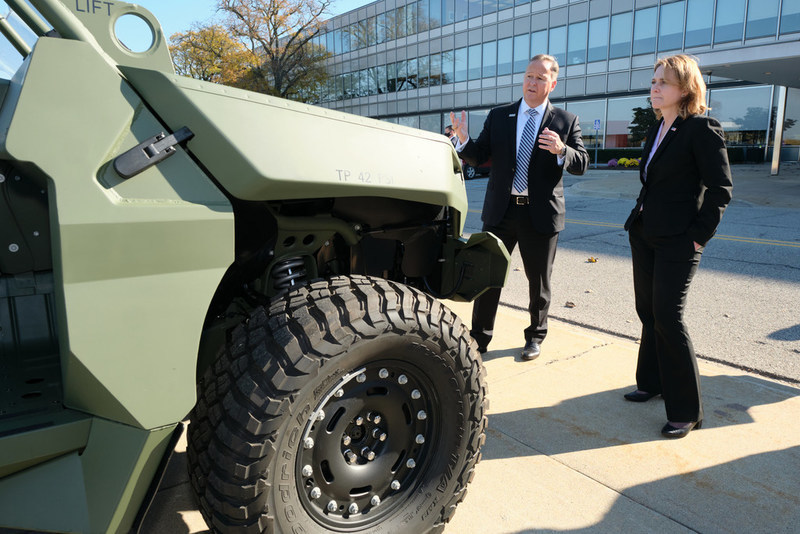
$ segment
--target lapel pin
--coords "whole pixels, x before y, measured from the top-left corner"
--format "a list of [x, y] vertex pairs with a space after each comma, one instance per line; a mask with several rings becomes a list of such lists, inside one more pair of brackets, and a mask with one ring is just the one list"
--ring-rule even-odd
[[516, 117], [516, 114], [514, 113], [510, 114], [509, 113], [508, 117]]
[[675, 130], [676, 132], [676, 127], [671, 127], [670, 130], [674, 132]]

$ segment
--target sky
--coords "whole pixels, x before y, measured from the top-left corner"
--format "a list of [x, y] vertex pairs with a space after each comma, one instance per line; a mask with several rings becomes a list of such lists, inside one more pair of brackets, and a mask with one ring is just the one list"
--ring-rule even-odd
[[[217, 0], [127, 0], [145, 8], [154, 14], [161, 24], [167, 38], [178, 32], [183, 32], [190, 29], [194, 23], [204, 24], [212, 21], [215, 17]], [[375, 0], [332, 0], [329, 10], [332, 17], [370, 3]]]

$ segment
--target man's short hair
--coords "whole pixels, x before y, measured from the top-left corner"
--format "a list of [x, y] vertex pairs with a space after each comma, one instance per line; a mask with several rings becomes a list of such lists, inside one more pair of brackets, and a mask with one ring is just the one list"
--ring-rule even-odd
[[556, 79], [559, 71], [559, 65], [555, 57], [547, 54], [537, 54], [531, 58], [529, 63], [535, 61], [549, 61], [551, 64], [550, 70], [553, 74], [553, 78]]

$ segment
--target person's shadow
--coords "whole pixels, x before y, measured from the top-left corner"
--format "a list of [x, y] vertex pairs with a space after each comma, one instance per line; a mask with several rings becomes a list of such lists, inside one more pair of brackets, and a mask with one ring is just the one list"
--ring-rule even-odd
[[[682, 440], [665, 440], [659, 432], [666, 419], [661, 397], [639, 404], [625, 401], [622, 395], [634, 387], [609, 390], [566, 400], [552, 405], [489, 415], [489, 431], [482, 461], [544, 455], [571, 466], [574, 460], [581, 464], [580, 472], [619, 494], [600, 522], [584, 528], [523, 530], [518, 533], [547, 532], [600, 533], [615, 532], [651, 532], [756, 533], [797, 532], [800, 521], [800, 419], [793, 399], [800, 395], [799, 389], [750, 375], [738, 376], [719, 375], [701, 378], [705, 415], [703, 428]], [[630, 454], [630, 476], [612, 470], [626, 468], [626, 461], [620, 462], [619, 453]], [[520, 446], [493, 446], [492, 439], [501, 439]], [[652, 482], [627, 486], [624, 481], [648, 479]], [[620, 450], [594, 454], [590, 451], [623, 446]], [[773, 405], [792, 401], [786, 413]], [[591, 464], [613, 458], [610, 465]], [[664, 447], [643, 444], [664, 441]]]

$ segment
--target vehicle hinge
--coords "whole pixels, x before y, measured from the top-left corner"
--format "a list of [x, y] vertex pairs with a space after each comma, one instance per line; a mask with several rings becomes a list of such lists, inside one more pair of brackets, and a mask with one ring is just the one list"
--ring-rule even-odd
[[114, 168], [122, 178], [127, 179], [136, 175], [167, 158], [176, 152], [176, 146], [194, 137], [194, 133], [186, 126], [168, 136], [163, 132], [150, 138], [133, 148], [118, 156], [114, 161]]

